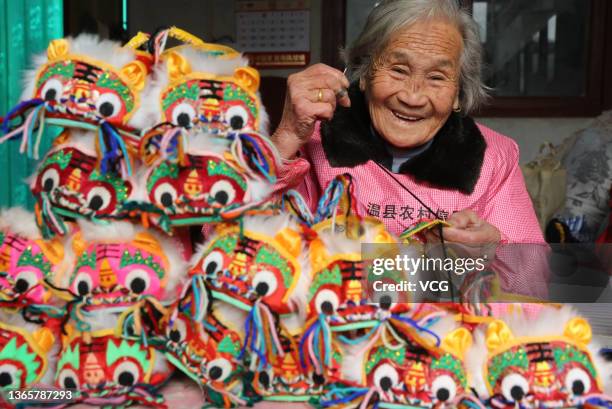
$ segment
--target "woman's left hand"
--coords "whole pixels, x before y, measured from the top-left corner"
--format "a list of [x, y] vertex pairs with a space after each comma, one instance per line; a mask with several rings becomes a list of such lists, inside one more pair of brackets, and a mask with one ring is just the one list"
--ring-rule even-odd
[[[460, 243], [468, 245], [486, 245], [499, 243], [501, 239], [501, 234], [496, 227], [481, 218], [473, 211], [468, 209], [464, 209], [451, 215], [447, 221], [452, 226], [443, 228], [442, 234], [445, 242], [451, 242]], [[440, 240], [437, 229], [433, 229], [426, 234], [428, 242], [439, 242]]]

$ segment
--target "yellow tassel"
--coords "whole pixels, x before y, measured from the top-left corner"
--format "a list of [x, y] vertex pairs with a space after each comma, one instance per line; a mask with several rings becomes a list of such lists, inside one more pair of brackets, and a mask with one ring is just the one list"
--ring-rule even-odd
[[149, 40], [150, 37], [149, 34], [142, 32], [139, 31], [136, 35], [129, 40], [124, 46], [124, 48], [137, 49], [140, 47]]

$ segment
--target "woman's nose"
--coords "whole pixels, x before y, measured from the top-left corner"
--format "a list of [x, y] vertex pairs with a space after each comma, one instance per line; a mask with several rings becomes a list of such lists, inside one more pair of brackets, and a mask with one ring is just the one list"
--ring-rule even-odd
[[424, 87], [423, 80], [419, 78], [411, 78], [404, 83], [402, 89], [398, 93], [398, 99], [403, 103], [408, 106], [415, 107], [421, 107], [427, 104], [427, 96], [425, 92]]

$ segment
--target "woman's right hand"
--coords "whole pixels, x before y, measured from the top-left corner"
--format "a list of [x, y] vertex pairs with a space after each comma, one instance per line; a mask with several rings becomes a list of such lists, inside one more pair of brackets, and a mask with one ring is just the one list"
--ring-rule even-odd
[[279, 126], [271, 137], [283, 159], [292, 159], [300, 148], [309, 140], [313, 132], [316, 121], [321, 120], [330, 120], [333, 116], [337, 103], [346, 107], [350, 107], [350, 100], [346, 91], [349, 86], [349, 82], [342, 72], [324, 64], [316, 64], [289, 76], [287, 82], [287, 90], [283, 113]]

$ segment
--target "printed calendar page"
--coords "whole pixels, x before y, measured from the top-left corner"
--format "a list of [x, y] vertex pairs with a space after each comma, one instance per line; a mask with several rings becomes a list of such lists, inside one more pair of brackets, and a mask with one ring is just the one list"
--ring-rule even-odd
[[308, 1], [302, 0], [280, 0], [276, 1], [260, 0], [237, 2], [236, 15], [237, 48], [246, 54], [250, 59], [252, 65], [261, 68], [274, 68], [304, 66], [308, 64], [310, 53], [310, 5]]

